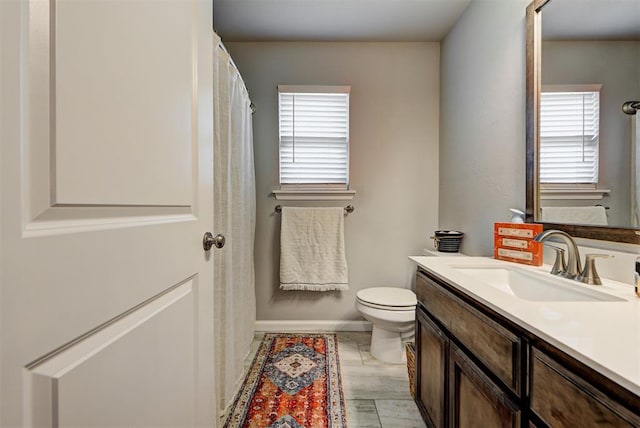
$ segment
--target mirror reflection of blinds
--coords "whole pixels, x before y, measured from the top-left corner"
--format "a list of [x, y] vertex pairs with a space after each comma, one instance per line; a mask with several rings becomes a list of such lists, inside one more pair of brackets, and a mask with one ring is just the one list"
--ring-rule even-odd
[[599, 92], [541, 92], [540, 121], [540, 152], [539, 157], [540, 183], [598, 183], [599, 123]]
[[349, 141], [349, 93], [307, 93], [279, 92], [280, 167], [280, 183], [286, 185], [302, 185], [325, 184], [338, 185], [342, 188], [348, 187]]

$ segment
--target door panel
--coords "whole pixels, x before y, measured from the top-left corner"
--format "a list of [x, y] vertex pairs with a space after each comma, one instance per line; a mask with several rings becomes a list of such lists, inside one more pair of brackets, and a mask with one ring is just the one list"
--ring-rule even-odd
[[199, 141], [202, 125], [197, 119], [203, 76], [197, 77], [199, 37], [195, 7], [199, 0], [179, 0], [153, 5], [149, 2], [116, 2], [105, 0], [86, 2], [61, 0], [24, 2], [29, 25], [22, 29], [25, 40], [24, 110], [25, 136], [23, 143], [25, 184], [24, 191], [26, 230], [35, 230], [83, 227], [89, 218], [92, 226], [107, 224], [114, 228], [142, 216], [147, 221], [184, 220], [195, 212], [197, 194]]
[[[104, 425], [115, 426], [193, 426], [192, 404], [195, 400], [195, 372], [193, 368], [196, 324], [194, 324], [195, 316], [194, 280], [189, 280], [133, 310], [78, 339], [71, 344], [28, 366], [26, 378], [29, 423], [35, 426], [75, 426], [79, 427]], [[187, 403], [175, 401], [175, 390], [184, 391]]]
[[197, 147], [197, 121], [192, 120], [196, 90], [195, 74], [196, 60], [193, 3], [189, 1], [171, 1], [149, 2], [131, 1], [125, 7], [109, 0], [87, 1], [55, 1], [51, 9], [56, 18], [50, 30], [55, 43], [50, 43], [52, 114], [56, 119], [53, 131], [54, 187], [54, 203], [59, 204], [141, 205], [192, 205], [193, 178], [192, 149]]
[[[202, 235], [213, 229], [212, 117], [211, 10], [210, 0], [174, 0], [167, 2], [127, 1], [24, 0], [0, 2], [0, 41], [2, 48], [0, 178], [1, 227], [0, 272], [0, 426], [23, 426], [29, 421], [60, 425], [158, 425], [160, 420], [175, 426], [214, 426], [213, 386], [213, 265], [211, 255], [202, 250]], [[157, 303], [173, 293], [184, 293], [162, 306]], [[138, 323], [132, 320], [147, 310], [153, 314]], [[60, 352], [70, 342], [73, 346]]]

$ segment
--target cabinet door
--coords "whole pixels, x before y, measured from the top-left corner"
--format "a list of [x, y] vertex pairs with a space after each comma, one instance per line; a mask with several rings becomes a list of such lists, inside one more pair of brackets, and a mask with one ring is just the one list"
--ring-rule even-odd
[[514, 428], [520, 426], [521, 413], [519, 409], [498, 386], [493, 383], [463, 352], [452, 343], [449, 344], [449, 397], [450, 427], [476, 427], [480, 428], [493, 427]]
[[416, 347], [417, 351], [416, 367], [417, 373], [416, 402], [428, 426], [445, 428], [447, 416], [445, 409], [447, 394], [447, 369], [446, 365], [448, 345], [448, 340], [442, 331], [426, 316], [422, 310], [417, 309]]
[[631, 412], [591, 384], [585, 379], [573, 373], [556, 361], [534, 347], [532, 351], [531, 378], [531, 410], [548, 425], [554, 427], [573, 427], [577, 425], [584, 428], [593, 427], [640, 427], [640, 416]]

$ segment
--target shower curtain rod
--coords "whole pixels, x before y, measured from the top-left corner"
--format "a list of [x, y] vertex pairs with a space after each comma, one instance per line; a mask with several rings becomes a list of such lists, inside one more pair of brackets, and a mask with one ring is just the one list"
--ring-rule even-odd
[[625, 102], [622, 106], [622, 111], [627, 114], [631, 115], [635, 115], [640, 108], [640, 101], [627, 101], [629, 102]]
[[218, 48], [222, 49], [223, 51], [229, 55], [229, 59], [231, 63], [237, 72], [239, 77], [242, 82], [245, 89], [249, 98], [250, 104], [250, 108], [253, 114], [257, 113], [256, 112], [256, 108], [255, 104], [251, 101], [249, 92], [240, 72], [238, 68], [232, 58], [229, 52], [221, 40], [220, 40], [218, 44]]

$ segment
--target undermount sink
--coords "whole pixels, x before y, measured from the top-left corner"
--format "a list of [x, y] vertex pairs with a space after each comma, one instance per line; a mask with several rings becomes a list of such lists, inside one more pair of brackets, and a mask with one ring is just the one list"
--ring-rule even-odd
[[527, 301], [556, 302], [562, 301], [571, 302], [595, 302], [599, 301], [606, 302], [625, 301], [625, 299], [585, 287], [591, 287], [578, 283], [572, 284], [570, 280], [508, 267], [502, 267], [454, 266], [456, 270], [506, 293]]

